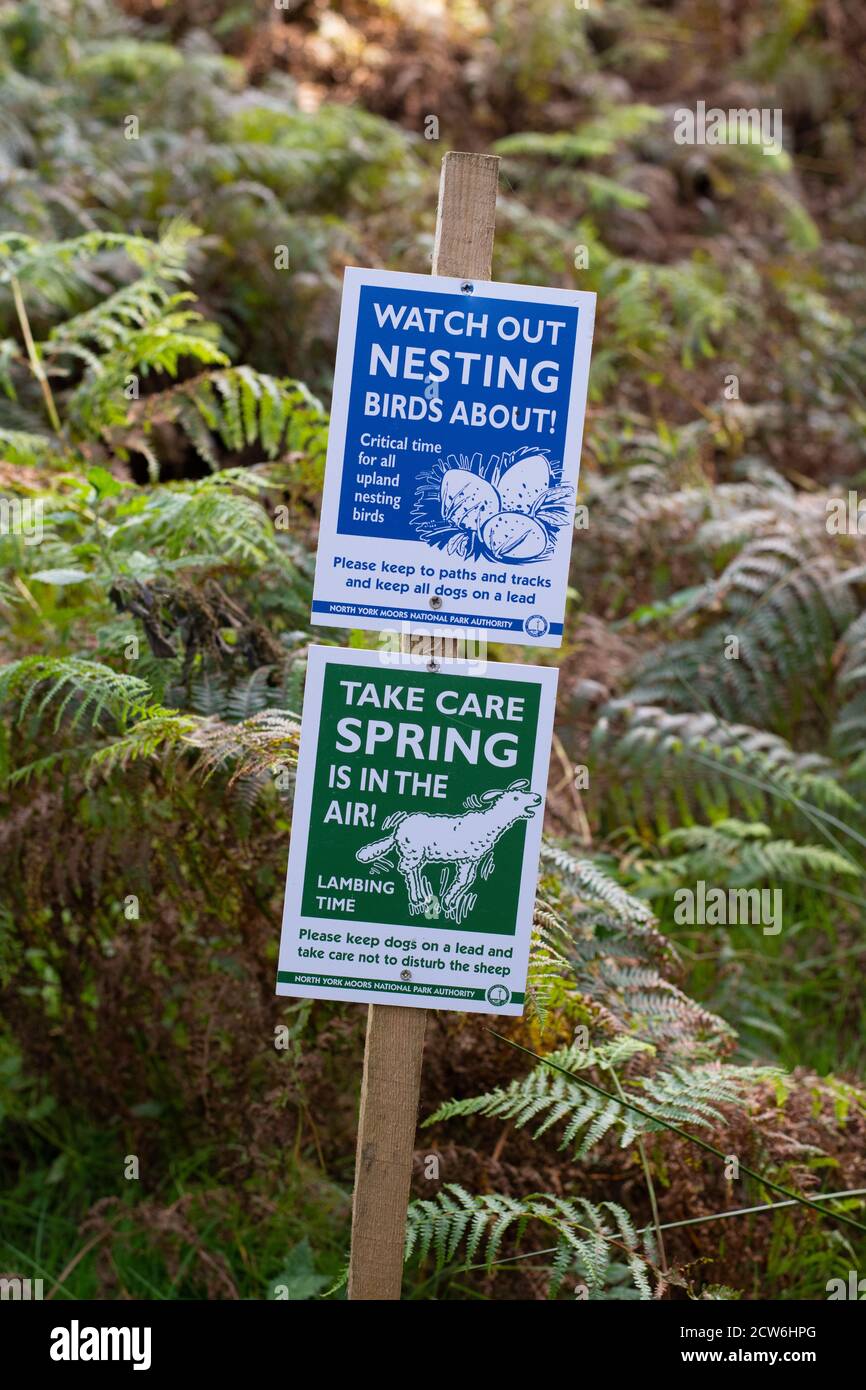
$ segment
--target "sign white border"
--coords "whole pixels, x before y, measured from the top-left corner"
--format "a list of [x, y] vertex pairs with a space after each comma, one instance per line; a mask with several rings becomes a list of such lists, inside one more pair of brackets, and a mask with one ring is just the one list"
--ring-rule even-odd
[[[596, 293], [496, 282], [349, 267], [345, 270], [313, 599], [312, 624], [351, 629], [386, 630], [406, 620], [387, 616], [391, 606], [384, 604], [368, 615], [315, 612], [316, 603], [340, 606], [347, 598], [333, 584], [333, 560], [338, 553], [354, 560], [369, 559], [372, 544], [379, 560], [403, 563], [409, 557], [428, 560], [430, 548], [421, 540], [404, 540], [371, 535], [366, 537], [338, 535], [337, 528], [361, 286], [370, 286], [439, 294], [460, 294], [463, 284], [472, 283], [473, 295], [465, 295], [467, 306], [482, 298], [577, 308], [578, 318], [563, 456], [562, 482], [577, 491], [596, 301]], [[562, 632], [533, 637], [522, 630], [510, 630], [496, 625], [494, 612], [485, 613], [490, 623], [466, 621], [453, 599], [444, 599], [441, 609], [408, 620], [412, 633], [458, 637], [478, 636], [508, 644], [558, 648], [562, 642]], [[561, 627], [564, 621], [573, 520], [558, 542], [553, 558], [544, 563], [543, 573], [551, 579], [549, 622]], [[484, 605], [468, 598], [462, 601], [470, 611]], [[394, 610], [414, 607], [400, 599], [393, 606]], [[526, 564], [522, 572], [532, 574], [534, 565]], [[391, 427], [399, 432], [400, 421], [394, 420]], [[459, 616], [460, 621], [449, 621], [449, 614]]]
[[[319, 722], [326, 666], [333, 664], [361, 666], [382, 669], [381, 655], [370, 651], [311, 646], [309, 653], [278, 966], [278, 971], [372, 976], [368, 965], [353, 971], [343, 962], [326, 969], [311, 968], [297, 953], [298, 933], [303, 928], [327, 931], [328, 921], [302, 914], [302, 894], [309, 839], [312, 795], [319, 740]], [[436, 679], [444, 681], [456, 676], [469, 676], [475, 679], [508, 679], [541, 686], [531, 787], [546, 793], [554, 720], [558, 673], [557, 669], [491, 661], [480, 671], [475, 662], [442, 659]], [[393, 978], [382, 981], [395, 989], [365, 989], [277, 982], [277, 995], [519, 1016], [525, 1006], [518, 1002], [497, 1008], [485, 1000], [443, 998], [427, 994], [401, 992], [400, 970], [393, 968]], [[525, 992], [529, 949], [543, 826], [543, 805], [526, 826], [515, 934], [508, 941], [514, 945], [513, 970], [508, 985], [511, 992]], [[423, 934], [423, 924], [411, 921], [397, 927], [353, 918], [342, 919], [348, 929], [360, 931]], [[469, 976], [446, 981], [439, 971], [414, 969], [411, 984], [470, 986]], [[448, 927], [448, 940], [473, 945], [489, 940], [488, 934]], [[414, 668], [408, 663], [393, 667], [396, 682], [403, 676], [410, 684]], [[503, 945], [504, 937], [496, 937], [496, 944]]]

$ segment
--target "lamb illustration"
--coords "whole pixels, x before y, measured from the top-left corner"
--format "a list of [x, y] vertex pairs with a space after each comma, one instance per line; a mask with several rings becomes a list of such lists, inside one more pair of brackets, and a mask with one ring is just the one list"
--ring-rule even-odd
[[[389, 854], [396, 850], [398, 869], [406, 881], [411, 915], [429, 915], [437, 901], [422, 870], [430, 863], [443, 863], [439, 902], [446, 917], [459, 925], [476, 904], [476, 894], [470, 891], [479, 871], [485, 881], [494, 869], [493, 847], [504, 833], [517, 822], [531, 820], [544, 798], [530, 790], [526, 778], [511, 783], [505, 790], [488, 790], [480, 796], [471, 795], [464, 802], [465, 812], [458, 815], [398, 812], [387, 817], [382, 826], [392, 833], [358, 850], [355, 858], [363, 864], [375, 863], [390, 867]], [[455, 866], [449, 882], [449, 865]]]

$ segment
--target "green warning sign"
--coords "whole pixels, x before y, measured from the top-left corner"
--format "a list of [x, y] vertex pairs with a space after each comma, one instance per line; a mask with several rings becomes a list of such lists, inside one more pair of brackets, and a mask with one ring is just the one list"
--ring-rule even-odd
[[412, 656], [314, 647], [310, 650], [277, 985], [279, 994], [517, 1014], [522, 1012], [555, 699], [556, 671], [526, 666], [440, 661], [434, 671]]

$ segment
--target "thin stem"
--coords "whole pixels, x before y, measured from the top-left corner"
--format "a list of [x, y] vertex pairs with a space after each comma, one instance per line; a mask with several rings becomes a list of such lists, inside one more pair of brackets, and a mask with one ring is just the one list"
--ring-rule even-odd
[[[748, 1214], [756, 1214], [777, 1209], [798, 1205], [798, 1198], [783, 1201], [761, 1204], [754, 1206], [709, 1214], [676, 1222], [666, 1223], [661, 1229], [668, 1230], [717, 1221]], [[866, 1189], [857, 1189], [816, 1195], [814, 1199], [817, 1202], [845, 1198], [866, 1196]], [[638, 1234], [653, 1229], [651, 1226], [639, 1230]]]
[[47, 412], [52, 428], [56, 434], [61, 434], [62, 426], [50, 386], [41, 361], [38, 350], [33, 338], [20, 284], [16, 276], [11, 276], [11, 286], [16, 310], [23, 336], [31, 369], [40, 386]]
[[[800, 1204], [796, 1199], [762, 1204], [755, 1206], [714, 1213], [677, 1222], [665, 1223], [658, 1229], [671, 1230], [749, 1214], [756, 1214]], [[492, 1262], [461, 1266], [456, 1272], [468, 1272], [527, 1260], [550, 1254], [557, 1254], [560, 1247], [556, 1246], [503, 1257]], [[866, 1196], [866, 1189], [856, 1189], [816, 1195], [815, 1202], [821, 1201]], [[655, 1229], [654, 1225], [638, 1229], [636, 1233], [640, 1235]]]
[[793, 805], [835, 846], [842, 855], [846, 855], [846, 849], [822, 822], [840, 829], [862, 847], [866, 847], [866, 839], [853, 828], [829, 812], [803, 800], [787, 790], [735, 768], [721, 759], [715, 759], [688, 750], [684, 753], [688, 759], [705, 765], [717, 773], [722, 772], [736, 780], [742, 781]]
[[[655, 1190], [651, 1172], [646, 1154], [643, 1136], [637, 1136], [637, 1146], [649, 1196], [655, 1231], [658, 1243], [660, 1266], [663, 1273], [667, 1273], [667, 1263], [661, 1224]], [[618, 1076], [614, 1070], [610, 1067], [610, 1073], [613, 1079], [620, 1101], [626, 1101]]]
[[[832, 814], [804, 801], [785, 788], [762, 780], [733, 767], [722, 758], [710, 759], [687, 749], [686, 756], [695, 761], [704, 763], [718, 773], [720, 769], [733, 777], [756, 786], [761, 790], [791, 803], [819, 829], [834, 844], [841, 854], [845, 855], [845, 849], [833, 835], [816, 822], [822, 820], [851, 836], [858, 843], [866, 849], [866, 840], [851, 827]], [[707, 702], [692, 687], [687, 679], [680, 674], [678, 679], [692, 697], [719, 725], [723, 722]]]

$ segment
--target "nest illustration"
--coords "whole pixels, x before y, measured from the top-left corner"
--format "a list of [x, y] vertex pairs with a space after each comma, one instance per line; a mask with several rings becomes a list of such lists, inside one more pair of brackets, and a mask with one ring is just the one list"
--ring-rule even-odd
[[491, 457], [485, 465], [479, 452], [469, 458], [450, 455], [420, 475], [410, 521], [422, 540], [461, 559], [485, 558], [514, 565], [545, 561], [552, 555], [558, 531], [569, 522], [573, 493], [572, 487], [561, 483], [561, 465], [548, 459], [548, 450], [533, 446]]

